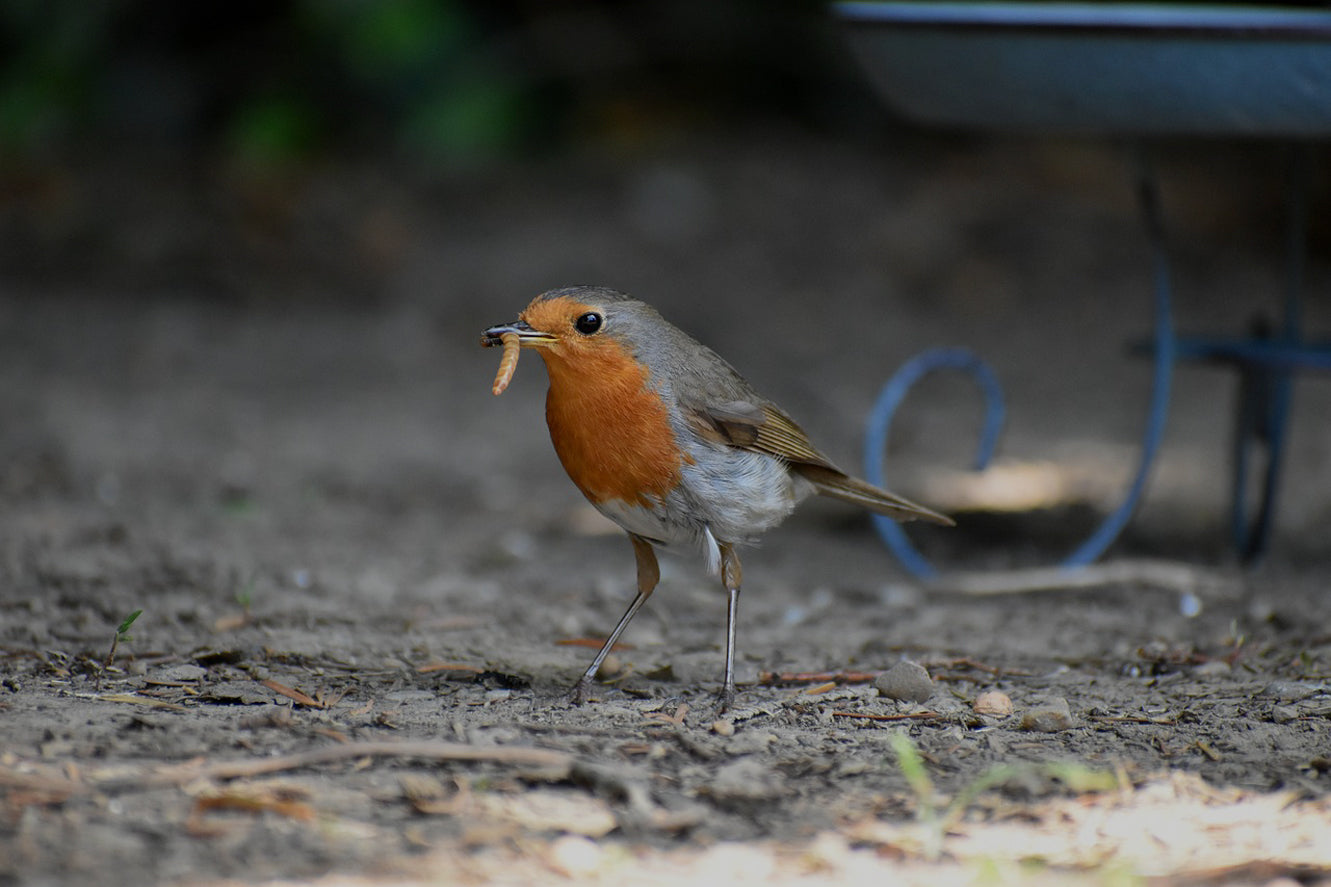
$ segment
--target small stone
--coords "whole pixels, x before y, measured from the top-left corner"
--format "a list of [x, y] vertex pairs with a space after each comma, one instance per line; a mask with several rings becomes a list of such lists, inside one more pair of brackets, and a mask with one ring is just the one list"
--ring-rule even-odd
[[609, 653], [602, 662], [597, 674], [598, 679], [603, 681], [607, 680], [611, 680], [622, 675], [624, 668], [622, 660], [615, 653]]
[[759, 884], [772, 882], [776, 873], [775, 853], [758, 845], [735, 842], [721, 842], [701, 852], [692, 867], [696, 875], [690, 879], [702, 883], [725, 884]]
[[1301, 715], [1299, 708], [1295, 705], [1285, 705], [1277, 704], [1272, 707], [1271, 714], [1272, 721], [1278, 724], [1285, 724], [1299, 719]]
[[195, 682], [204, 679], [208, 674], [207, 669], [193, 664], [184, 663], [156, 669], [151, 672], [151, 676], [154, 680], [166, 682]]
[[711, 724], [711, 730], [719, 736], [728, 737], [733, 736], [735, 732], [735, 726], [733, 721], [724, 718], [717, 720]]
[[1261, 691], [1260, 695], [1274, 698], [1282, 702], [1296, 702], [1327, 691], [1327, 685], [1322, 683], [1280, 680], [1271, 683]]
[[1011, 699], [1007, 694], [997, 690], [989, 690], [978, 695], [973, 704], [974, 711], [981, 715], [996, 717], [1007, 717], [1013, 713], [1013, 704]]
[[1228, 676], [1232, 671], [1231, 666], [1223, 660], [1219, 659], [1211, 659], [1199, 664], [1192, 669], [1192, 672], [1195, 677], [1219, 677]]
[[781, 796], [786, 791], [786, 784], [783, 778], [754, 757], [743, 757], [719, 767], [709, 787], [710, 794], [718, 801], [748, 803], [771, 801]]
[[1075, 725], [1066, 698], [1056, 697], [1028, 711], [1022, 716], [1021, 723], [1022, 729], [1039, 732], [1056, 732], [1068, 729]]
[[591, 875], [602, 865], [604, 853], [596, 843], [585, 837], [573, 835], [564, 835], [553, 841], [549, 849], [548, 864], [556, 871], [569, 878]]
[[881, 695], [895, 700], [922, 703], [926, 701], [933, 695], [934, 685], [926, 669], [914, 662], [902, 660], [876, 678], [874, 685]]
[[844, 836], [831, 831], [824, 831], [819, 833], [803, 852], [801, 862], [811, 873], [833, 874], [844, 870], [851, 859], [853, 853], [848, 839]]

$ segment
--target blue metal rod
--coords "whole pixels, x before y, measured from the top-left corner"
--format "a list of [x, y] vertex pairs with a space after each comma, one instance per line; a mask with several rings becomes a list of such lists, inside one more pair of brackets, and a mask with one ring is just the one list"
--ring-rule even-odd
[[1331, 371], [1331, 342], [1318, 342], [1284, 341], [1258, 338], [1219, 338], [1205, 337], [1195, 338], [1183, 337], [1176, 339], [1176, 357], [1180, 360], [1195, 360], [1283, 370]]
[[[885, 384], [870, 414], [865, 444], [864, 473], [869, 482], [881, 487], [887, 486], [883, 462], [892, 420], [911, 388], [926, 375], [941, 370], [961, 371], [971, 377], [979, 387], [985, 402], [985, 418], [975, 459], [975, 471], [983, 470], [990, 463], [1000, 435], [1006, 412], [1001, 386], [993, 370], [969, 350], [958, 348], [935, 348], [909, 359]], [[885, 516], [873, 515], [875, 528], [898, 560], [909, 573], [918, 578], [934, 578], [938, 571], [913, 545], [900, 525]]]
[[1080, 567], [1092, 562], [1104, 553], [1125, 527], [1141, 498], [1164, 433], [1168, 413], [1175, 354], [1175, 338], [1172, 313], [1172, 287], [1170, 263], [1154, 171], [1143, 152], [1139, 152], [1139, 200], [1153, 254], [1154, 286], [1154, 342], [1155, 360], [1147, 426], [1144, 433], [1138, 467], [1126, 497], [1116, 510], [1108, 516], [1091, 536], [1061, 563], [1066, 567]]
[[[1164, 433], [1177, 345], [1173, 327], [1171, 271], [1154, 173], [1144, 156], [1139, 158], [1139, 197], [1153, 254], [1154, 266], [1154, 367], [1151, 397], [1138, 467], [1124, 501], [1101, 524], [1090, 537], [1061, 563], [1063, 567], [1076, 568], [1096, 560], [1120, 534], [1141, 499]], [[986, 414], [976, 458], [976, 470], [983, 470], [991, 460], [1004, 421], [1005, 407], [1000, 383], [992, 369], [967, 349], [939, 349], [928, 350], [906, 362], [886, 383], [871, 412], [866, 436], [864, 476], [875, 485], [886, 486], [883, 459], [892, 419], [912, 387], [927, 374], [944, 369], [962, 370], [977, 382], [985, 398]], [[903, 567], [916, 578], [934, 578], [938, 570], [915, 548], [901, 526], [885, 517], [874, 515], [874, 526]]]

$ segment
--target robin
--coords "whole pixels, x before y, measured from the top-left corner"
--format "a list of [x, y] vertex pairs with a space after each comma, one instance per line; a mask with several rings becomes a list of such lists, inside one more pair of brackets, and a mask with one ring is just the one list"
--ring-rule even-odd
[[545, 415], [554, 449], [571, 479], [595, 508], [627, 532], [637, 560], [637, 595], [570, 694], [575, 704], [586, 700], [605, 657], [654, 590], [660, 577], [655, 547], [682, 544], [701, 548], [711, 574], [719, 573], [729, 598], [723, 686], [719, 697], [723, 710], [733, 702], [737, 606], [741, 585], [741, 563], [736, 549], [787, 518], [800, 500], [813, 493], [829, 496], [899, 520], [920, 519], [951, 526], [950, 518], [850, 476], [831, 463], [786, 412], [758, 393], [720, 356], [662, 318], [651, 306], [614, 290], [590, 285], [551, 290], [536, 297], [514, 322], [491, 327], [482, 334], [481, 345], [496, 346], [515, 336], [520, 347], [533, 349], [545, 360], [549, 381]]

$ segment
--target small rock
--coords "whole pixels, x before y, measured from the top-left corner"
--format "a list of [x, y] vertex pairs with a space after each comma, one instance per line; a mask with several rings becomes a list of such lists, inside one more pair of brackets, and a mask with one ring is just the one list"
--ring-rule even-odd
[[721, 842], [703, 851], [692, 867], [696, 875], [690, 879], [702, 883], [725, 884], [759, 884], [772, 882], [777, 872], [774, 853], [764, 847], [736, 842]]
[[831, 874], [843, 871], [851, 859], [853, 853], [848, 838], [833, 831], [824, 831], [819, 833], [803, 852], [801, 862], [811, 872]]
[[720, 767], [710, 785], [710, 795], [719, 801], [738, 802], [752, 802], [769, 801], [781, 796], [784, 791], [784, 780], [754, 757], [743, 757]]
[[193, 664], [184, 663], [153, 670], [150, 676], [155, 680], [167, 682], [193, 682], [201, 680], [208, 675], [207, 669]]
[[719, 736], [728, 737], [733, 736], [735, 732], [735, 727], [733, 721], [723, 718], [712, 723], [711, 730]]
[[1211, 659], [1199, 664], [1192, 669], [1194, 677], [1209, 677], [1228, 676], [1232, 670], [1230, 665], [1222, 659]]
[[611, 680], [622, 675], [624, 669], [624, 665], [620, 657], [613, 653], [611, 653], [606, 656], [597, 672], [597, 678], [603, 681]]
[[989, 690], [978, 695], [973, 704], [974, 712], [983, 715], [997, 717], [1007, 717], [1013, 713], [1013, 704], [1011, 699], [1007, 694], [997, 690]]
[[236, 681], [222, 681], [204, 686], [196, 698], [197, 701], [231, 704], [253, 705], [260, 704], [266, 705], [274, 703], [277, 699], [277, 694], [255, 681], [234, 680]]
[[417, 689], [404, 689], [389, 692], [384, 695], [384, 700], [401, 704], [407, 704], [417, 702], [429, 702], [436, 699], [437, 695], [434, 691]]
[[902, 660], [876, 678], [874, 685], [881, 695], [895, 700], [922, 703], [926, 701], [933, 695], [934, 685], [926, 669], [914, 662]]
[[1056, 697], [1028, 711], [1022, 716], [1021, 723], [1022, 729], [1039, 732], [1056, 732], [1068, 729], [1075, 725], [1066, 698]]
[[595, 872], [602, 864], [604, 853], [598, 845], [588, 838], [574, 835], [564, 835], [553, 841], [549, 848], [548, 864], [556, 871], [570, 878], [589, 875]]
[[1299, 719], [1301, 715], [1299, 708], [1294, 705], [1285, 705], [1277, 704], [1272, 707], [1271, 715], [1272, 721], [1278, 724], [1285, 724]]
[[750, 729], [730, 739], [724, 746], [725, 752], [732, 757], [737, 757], [747, 755], [761, 755], [768, 752], [772, 747], [779, 745], [780, 741], [776, 734], [765, 731]]
[[1264, 696], [1273, 697], [1282, 702], [1296, 702], [1327, 691], [1327, 685], [1322, 683], [1278, 680], [1271, 683], [1261, 691], [1260, 695]]

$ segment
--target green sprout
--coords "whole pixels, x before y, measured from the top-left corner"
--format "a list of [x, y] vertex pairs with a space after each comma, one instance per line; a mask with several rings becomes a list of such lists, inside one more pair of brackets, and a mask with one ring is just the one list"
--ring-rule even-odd
[[128, 633], [132, 625], [142, 613], [143, 609], [136, 609], [131, 613], [120, 623], [112, 640], [109, 651], [97, 679], [98, 686], [100, 690], [101, 675], [111, 668], [117, 653], [120, 644], [129, 642], [133, 639]]
[[255, 578], [249, 578], [239, 587], [235, 593], [235, 599], [237, 603], [242, 609], [245, 623], [249, 622], [254, 596], [254, 591], [256, 583]]

